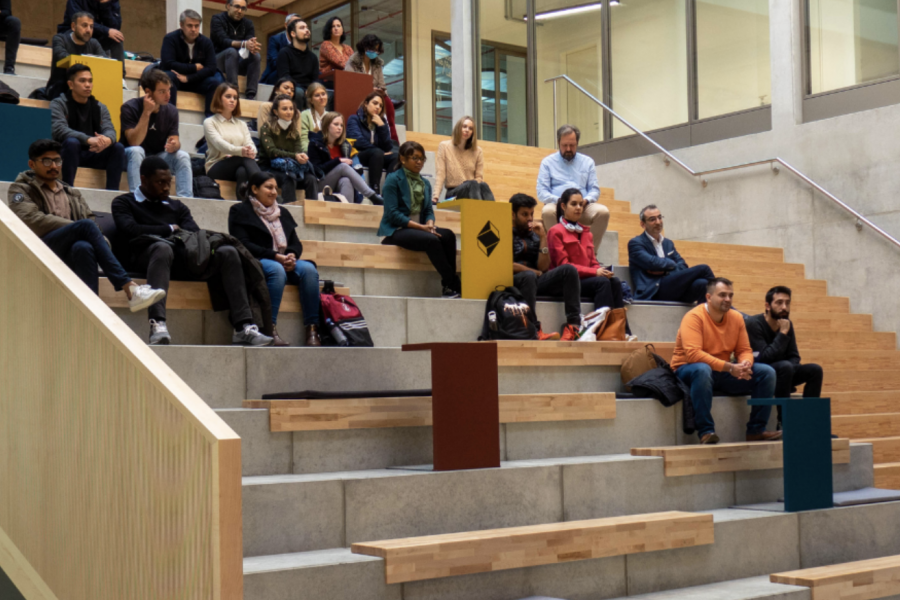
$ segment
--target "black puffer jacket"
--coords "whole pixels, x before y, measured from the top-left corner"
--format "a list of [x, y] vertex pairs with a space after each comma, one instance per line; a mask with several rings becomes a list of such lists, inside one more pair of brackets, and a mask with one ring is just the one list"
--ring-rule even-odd
[[687, 385], [680, 380], [668, 364], [661, 357], [656, 356], [658, 367], [650, 370], [629, 381], [626, 385], [631, 387], [633, 394], [637, 397], [649, 397], [657, 399], [666, 407], [670, 407], [683, 400], [683, 430], [685, 434], [693, 434], [695, 429], [693, 404], [690, 400], [690, 390]]

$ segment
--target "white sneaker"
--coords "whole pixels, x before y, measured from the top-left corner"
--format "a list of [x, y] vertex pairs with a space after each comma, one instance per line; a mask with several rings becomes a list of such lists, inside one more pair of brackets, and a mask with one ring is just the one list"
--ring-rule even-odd
[[124, 77], [123, 79], [123, 90], [129, 90], [127, 83], [127, 81]]
[[635, 335], [627, 335], [626, 337], [626, 341], [629, 342], [636, 342], [638, 341], [638, 337]]
[[274, 343], [274, 339], [261, 333], [256, 325], [248, 324], [244, 326], [243, 331], [234, 331], [232, 340], [233, 344], [247, 345], [252, 346], [270, 346]]
[[132, 289], [132, 297], [129, 301], [129, 308], [131, 312], [136, 312], [145, 309], [162, 300], [167, 296], [165, 290], [151, 288], [149, 285], [135, 285]]
[[151, 331], [149, 341], [149, 345], [169, 345], [171, 341], [171, 337], [168, 331], [166, 322], [158, 322], [151, 319], [149, 322]]

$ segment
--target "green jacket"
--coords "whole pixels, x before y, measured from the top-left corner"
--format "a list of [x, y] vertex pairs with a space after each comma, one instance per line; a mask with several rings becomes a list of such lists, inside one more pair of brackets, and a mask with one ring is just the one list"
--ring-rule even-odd
[[292, 129], [282, 130], [277, 126], [274, 131], [267, 123], [262, 125], [260, 132], [260, 136], [262, 151], [262, 157], [271, 160], [278, 158], [294, 158], [302, 152], [300, 136], [293, 138], [288, 136], [296, 131]]
[[68, 220], [52, 214], [41, 188], [41, 181], [35, 177], [34, 172], [29, 170], [19, 174], [14, 183], [10, 185], [8, 192], [8, 199], [10, 208], [37, 236], [42, 237], [51, 232], [71, 224], [75, 221], [94, 218], [93, 214], [79, 191], [60, 181], [57, 182], [65, 191], [69, 199], [69, 203], [72, 220]]
[[[384, 199], [383, 215], [378, 232], [378, 236], [390, 236], [398, 229], [404, 228], [408, 225], [411, 208], [411, 191], [404, 169], [400, 168], [387, 176], [382, 191], [382, 195]], [[423, 177], [425, 185], [424, 205], [420, 217], [420, 223], [425, 224], [428, 220], [435, 221], [435, 216], [431, 199], [431, 183]]]
[[301, 125], [301, 142], [302, 152], [306, 153], [308, 150], [310, 133], [316, 132], [315, 123], [312, 114], [311, 109], [302, 110], [300, 119]]

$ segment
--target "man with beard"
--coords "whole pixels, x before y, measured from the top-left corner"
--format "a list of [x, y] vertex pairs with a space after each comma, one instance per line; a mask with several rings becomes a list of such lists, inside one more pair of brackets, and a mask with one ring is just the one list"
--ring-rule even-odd
[[573, 125], [563, 125], [557, 132], [559, 152], [545, 157], [541, 163], [537, 183], [537, 198], [543, 203], [542, 220], [547, 231], [557, 224], [556, 211], [556, 204], [564, 191], [571, 188], [579, 189], [586, 205], [579, 223], [587, 226], [591, 229], [595, 256], [607, 228], [610, 216], [608, 208], [598, 202], [600, 191], [593, 159], [577, 152], [581, 131]]
[[[719, 442], [711, 412], [713, 394], [733, 396], [750, 394], [751, 398], [772, 398], [775, 391], [776, 376], [773, 367], [755, 361], [741, 313], [731, 310], [734, 293], [732, 281], [718, 276], [709, 282], [705, 302], [687, 313], [681, 322], [671, 365], [677, 377], [689, 387], [694, 411], [696, 429], [701, 444], [714, 444]], [[752, 406], [746, 434], [746, 441], [771, 441], [781, 439], [781, 431], [767, 432], [766, 428], [771, 412], [771, 406]], [[732, 353], [737, 357], [737, 363], [730, 362]]]
[[[775, 398], [789, 398], [792, 391], [798, 385], [805, 384], [803, 398], [820, 398], [823, 379], [823, 369], [817, 364], [801, 364], [801, 358], [797, 346], [794, 329], [790, 320], [791, 290], [784, 286], [775, 286], [767, 292], [765, 300], [765, 313], [745, 318], [745, 323], [756, 362], [770, 365], [776, 372]], [[782, 407], [778, 405], [778, 425], [780, 430], [782, 418]]]
[[[535, 199], [524, 194], [516, 194], [510, 199], [513, 215], [513, 259], [514, 285], [523, 295], [532, 313], [536, 315], [536, 298], [538, 294], [557, 297], [562, 296], [565, 307], [566, 321], [562, 337], [562, 341], [575, 341], [581, 321], [580, 281], [577, 269], [569, 263], [551, 270], [547, 233], [540, 220], [534, 220], [534, 209], [537, 204]], [[558, 333], [544, 334], [539, 325], [538, 340], [553, 340], [561, 338]]]
[[245, 16], [248, 10], [248, 0], [226, 0], [226, 11], [213, 16], [211, 20], [211, 39], [217, 53], [217, 66], [225, 75], [225, 80], [233, 85], [238, 86], [238, 75], [246, 74], [245, 98], [251, 100], [256, 98], [260, 76], [261, 46], [257, 40], [253, 22]]
[[634, 286], [634, 296], [636, 300], [672, 301], [696, 304], [704, 301], [708, 282], [715, 277], [711, 269], [705, 264], [689, 267], [677, 251], [673, 242], [663, 235], [663, 217], [657, 206], [650, 204], [640, 211], [640, 221], [645, 233], [630, 240], [628, 244], [629, 258], [629, 266]]
[[318, 57], [310, 47], [311, 33], [307, 23], [298, 19], [290, 23], [288, 30], [288, 39], [290, 45], [282, 49], [278, 55], [277, 66], [278, 80], [288, 76], [293, 80], [297, 89], [294, 96], [295, 102], [305, 109], [305, 96], [306, 88], [313, 82], [319, 79], [320, 70]]
[[89, 12], [79, 12], [72, 15], [71, 31], [56, 34], [52, 41], [52, 54], [51, 73], [46, 87], [48, 99], [52, 100], [57, 98], [67, 90], [67, 68], [58, 66], [59, 62], [71, 55], [90, 55], [106, 57], [106, 53], [99, 41], [93, 38], [94, 18]]

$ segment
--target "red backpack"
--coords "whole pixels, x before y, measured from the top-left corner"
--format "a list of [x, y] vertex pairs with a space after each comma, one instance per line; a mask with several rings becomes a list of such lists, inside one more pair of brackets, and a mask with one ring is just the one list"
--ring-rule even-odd
[[320, 333], [324, 345], [330, 345], [360, 347], [374, 347], [374, 343], [370, 334], [365, 320], [358, 306], [349, 296], [340, 295], [335, 292], [333, 282], [327, 280], [320, 296], [321, 307], [320, 312]]

